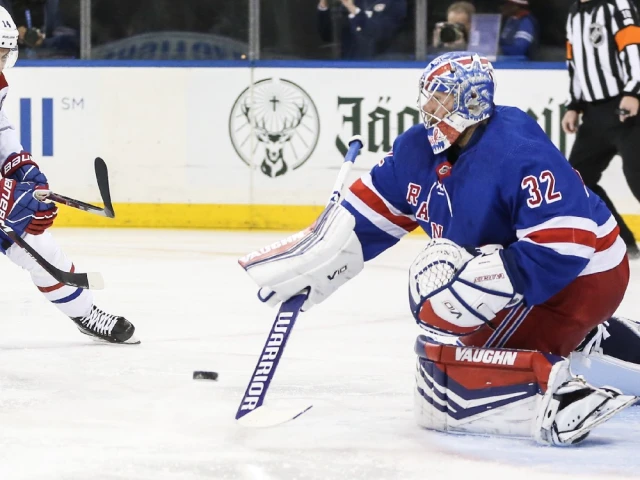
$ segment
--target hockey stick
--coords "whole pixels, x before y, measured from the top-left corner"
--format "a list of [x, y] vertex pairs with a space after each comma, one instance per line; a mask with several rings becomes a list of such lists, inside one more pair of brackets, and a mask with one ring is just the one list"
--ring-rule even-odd
[[104, 289], [104, 281], [102, 275], [96, 272], [83, 273], [65, 272], [55, 267], [44, 258], [32, 247], [14, 231], [11, 227], [7, 226], [4, 222], [0, 221], [0, 229], [17, 245], [23, 249], [47, 272], [57, 281], [66, 285], [73, 286], [85, 289]]
[[[266, 427], [278, 425], [294, 419], [311, 409], [312, 405], [305, 404], [284, 408], [262, 406], [268, 390], [292, 329], [309, 292], [307, 288], [283, 303], [280, 308], [236, 414], [236, 419], [242, 426], [259, 427]], [[349, 148], [333, 188], [328, 204], [340, 202], [345, 181], [363, 144], [361, 136], [353, 136], [349, 142]]]
[[97, 157], [94, 163], [97, 182], [98, 186], [107, 214], [106, 216], [110, 218], [115, 218], [115, 213], [111, 201], [110, 189], [109, 187], [108, 170], [106, 164], [102, 158]]
[[114, 218], [115, 214], [112, 206], [109, 187], [108, 172], [106, 164], [99, 156], [95, 160], [95, 172], [99, 190], [104, 204], [104, 208], [96, 206], [68, 197], [56, 193], [49, 190], [36, 190], [34, 194], [39, 201], [51, 201], [84, 211], [109, 218]]

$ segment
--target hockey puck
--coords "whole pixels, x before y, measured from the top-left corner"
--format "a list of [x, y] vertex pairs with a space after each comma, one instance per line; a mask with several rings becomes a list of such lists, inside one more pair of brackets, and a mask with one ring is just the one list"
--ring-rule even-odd
[[193, 374], [193, 379], [198, 379], [217, 380], [218, 378], [218, 374], [217, 372], [209, 371], [194, 371]]

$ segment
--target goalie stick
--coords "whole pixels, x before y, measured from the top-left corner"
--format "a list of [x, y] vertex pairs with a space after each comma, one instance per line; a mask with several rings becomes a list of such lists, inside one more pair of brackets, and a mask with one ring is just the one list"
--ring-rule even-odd
[[51, 201], [94, 214], [110, 218], [115, 218], [115, 213], [111, 201], [110, 191], [109, 187], [108, 170], [106, 164], [102, 158], [97, 157], [94, 163], [97, 182], [100, 193], [104, 204], [104, 208], [96, 206], [62, 195], [56, 193], [49, 190], [37, 190], [34, 194], [39, 201]]
[[[305, 403], [296, 406], [280, 407], [268, 406], [263, 405], [268, 389], [272, 380], [288, 339], [302, 307], [309, 293], [308, 289], [303, 291], [282, 303], [241, 402], [235, 417], [239, 424], [250, 427], [268, 427], [278, 425], [297, 418], [313, 407]], [[363, 145], [361, 137], [357, 135], [350, 139], [349, 148], [333, 188], [329, 203], [336, 203], [340, 201], [344, 184]]]

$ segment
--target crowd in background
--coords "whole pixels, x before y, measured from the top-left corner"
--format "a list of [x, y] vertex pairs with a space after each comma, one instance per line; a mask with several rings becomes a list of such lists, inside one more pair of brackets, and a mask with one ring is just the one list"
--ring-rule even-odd
[[[415, 60], [415, 0], [260, 0], [261, 58], [305, 59], [394, 60]], [[246, 58], [249, 32], [249, 0], [92, 0], [91, 38], [96, 58], [136, 58], [213, 59]], [[469, 43], [475, 16], [491, 14], [498, 18], [500, 31], [497, 54], [535, 60], [564, 60], [565, 26], [568, 9], [573, 0], [474, 0], [464, 1], [427, 0], [427, 54], [439, 53], [444, 50], [465, 48]], [[0, 0], [0, 4], [12, 12], [20, 31], [21, 58], [79, 58], [80, 0]], [[180, 42], [173, 42], [170, 32], [180, 32]]]

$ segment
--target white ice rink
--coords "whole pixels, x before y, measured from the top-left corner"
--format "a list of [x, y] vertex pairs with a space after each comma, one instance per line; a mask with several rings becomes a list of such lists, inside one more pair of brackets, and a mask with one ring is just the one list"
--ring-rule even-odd
[[[364, 272], [326, 302], [298, 318], [267, 400], [308, 399], [315, 407], [295, 421], [273, 429], [248, 429], [235, 425], [234, 415], [276, 312], [256, 301], [254, 284], [236, 263], [237, 257], [281, 237], [283, 233], [53, 229], [55, 236], [74, 260], [78, 271], [102, 271], [108, 288], [96, 294], [96, 303], [109, 311], [127, 316], [136, 326], [141, 346], [114, 346], [94, 343], [41, 297], [26, 275], [4, 259], [0, 260], [0, 275], [4, 278], [0, 298], [0, 480], [51, 480], [286, 479], [429, 480], [475, 478], [498, 480], [593, 478], [640, 478], [640, 407], [633, 407], [594, 432], [588, 441], [575, 448], [537, 447], [532, 442], [445, 435], [419, 429], [412, 420], [412, 397], [415, 336], [421, 332], [410, 316], [406, 295], [406, 269], [424, 240], [410, 237], [368, 265]], [[633, 267], [632, 283], [619, 314], [640, 317], [640, 264]], [[191, 380], [193, 370], [216, 370], [220, 375], [219, 382]]]

